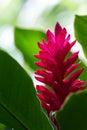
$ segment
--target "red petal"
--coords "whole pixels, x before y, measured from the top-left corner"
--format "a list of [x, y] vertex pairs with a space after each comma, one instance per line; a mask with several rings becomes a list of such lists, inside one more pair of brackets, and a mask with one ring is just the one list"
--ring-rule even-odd
[[71, 45], [68, 41], [64, 47], [63, 54], [64, 52], [64, 57], [68, 54], [70, 50], [76, 42], [76, 40], [71, 43]]
[[40, 59], [40, 55], [38, 54], [34, 54], [35, 57], [39, 59]]
[[41, 105], [47, 112], [49, 118], [49, 114], [52, 109], [51, 109], [50, 105], [45, 104], [47, 103], [41, 102]]
[[47, 36], [48, 41], [50, 41], [55, 42], [55, 38], [53, 34], [50, 30], [47, 30], [46, 36]]
[[76, 64], [73, 64], [73, 65], [68, 68], [70, 69], [67, 69], [66, 74], [65, 72], [64, 78], [74, 70], [80, 65], [80, 62]]
[[48, 51], [47, 46], [46, 44], [43, 44], [39, 42], [38, 43], [39, 48], [45, 51]]
[[58, 22], [57, 21], [55, 28], [55, 37], [57, 37], [62, 30], [62, 28]]
[[69, 85], [77, 79], [83, 71], [84, 69], [85, 68], [81, 68], [81, 69], [73, 73], [67, 80], [69, 84]]
[[78, 58], [78, 53], [80, 52], [77, 52], [73, 53], [64, 63], [64, 67], [66, 71]]
[[69, 43], [70, 37], [70, 33], [65, 40], [64, 43], [64, 47], [67, 46], [68, 41]]
[[37, 90], [38, 91], [42, 93], [42, 94], [48, 96], [52, 98], [56, 98], [55, 99], [57, 98], [54, 92], [43, 86], [39, 85], [38, 84], [36, 88]]
[[56, 39], [58, 50], [62, 50], [63, 49], [63, 45], [65, 40], [66, 33], [66, 29], [64, 28], [56, 38]]
[[41, 62], [35, 62], [36, 65], [42, 68], [45, 68], [45, 65]]

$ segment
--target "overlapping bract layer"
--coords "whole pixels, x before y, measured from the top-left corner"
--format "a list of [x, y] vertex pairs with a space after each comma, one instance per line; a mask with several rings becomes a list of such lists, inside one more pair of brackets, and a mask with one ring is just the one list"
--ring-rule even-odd
[[67, 96], [71, 93], [73, 93], [84, 89], [86, 87], [84, 86], [85, 80], [81, 81], [77, 79], [82, 72], [83, 70], [83, 68], [82, 68], [78, 70], [74, 70], [81, 64], [79, 63], [75, 63], [75, 62], [78, 58], [78, 52], [76, 52], [67, 57], [67, 55], [70, 51], [70, 50], [75, 43], [77, 41], [73, 41], [72, 43], [69, 42], [70, 38], [70, 35], [67, 35], [67, 32], [65, 28], [63, 28], [57, 23], [55, 27], [55, 31], [54, 35], [50, 30], [48, 30], [46, 35], [48, 41], [43, 40], [43, 43], [40, 43], [39, 41], [38, 45], [40, 49], [39, 54], [36, 54], [35, 57], [41, 60], [40, 61], [35, 63], [38, 66], [44, 69], [40, 70], [42, 69], [36, 71], [35, 73], [36, 75], [36, 79], [41, 82], [44, 83], [49, 86], [49, 88], [45, 88], [47, 87], [41, 85], [37, 85], [36, 90], [37, 88], [38, 93], [37, 95], [39, 98], [41, 102], [41, 106], [47, 111], [48, 114], [48, 116], [51, 111], [54, 112], [60, 110], [60, 109], [64, 102]]

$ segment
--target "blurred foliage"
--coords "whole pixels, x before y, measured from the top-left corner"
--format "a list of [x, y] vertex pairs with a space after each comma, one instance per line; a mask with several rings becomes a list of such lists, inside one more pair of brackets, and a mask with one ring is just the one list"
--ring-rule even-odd
[[65, 0], [67, 1], [63, 0], [59, 0], [61, 1], [57, 1], [59, 2], [53, 6], [49, 7], [49, 6], [42, 11], [36, 20], [34, 28], [36, 25], [36, 27], [40, 27], [40, 26], [44, 29], [49, 28], [53, 29], [54, 26], [57, 21], [63, 26], [69, 27], [69, 25], [71, 29], [72, 28], [71, 24], [72, 25], [74, 21], [74, 18], [75, 14], [80, 14], [78, 13], [82, 14], [87, 12], [87, 7], [86, 9], [87, 5], [87, 1], [85, 0]]
[[54, 26], [57, 21], [58, 21], [64, 26], [68, 26], [66, 25], [70, 24], [73, 19], [73, 17], [75, 12], [78, 8], [78, 4], [73, 3], [75, 2], [70, 1], [66, 2], [68, 1], [61, 1], [61, 2], [57, 4], [53, 7], [43, 12], [42, 17], [40, 16], [42, 19], [41, 19], [44, 24], [45, 22], [46, 26], [50, 26], [49, 25], [51, 26], [53, 24]]
[[0, 0], [0, 25], [8, 24], [12, 24], [12, 25], [16, 23], [17, 17], [19, 13], [18, 13], [20, 10], [23, 4], [26, 0]]

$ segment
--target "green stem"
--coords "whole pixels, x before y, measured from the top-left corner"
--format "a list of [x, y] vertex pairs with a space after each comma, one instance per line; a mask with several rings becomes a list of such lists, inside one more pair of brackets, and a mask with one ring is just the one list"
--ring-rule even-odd
[[51, 112], [50, 113], [50, 117], [49, 118], [50, 122], [52, 125], [54, 130], [59, 130], [56, 125], [55, 125], [53, 121], [54, 119], [55, 113]]

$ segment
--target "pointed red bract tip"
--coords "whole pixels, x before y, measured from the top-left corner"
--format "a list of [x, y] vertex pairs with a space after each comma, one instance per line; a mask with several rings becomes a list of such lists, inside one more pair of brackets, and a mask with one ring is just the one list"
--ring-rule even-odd
[[62, 28], [58, 22], [57, 21], [55, 28], [55, 37], [57, 37], [62, 30]]
[[55, 38], [53, 34], [50, 30], [47, 30], [47, 31], [46, 35], [48, 40], [54, 42], [55, 42]]

